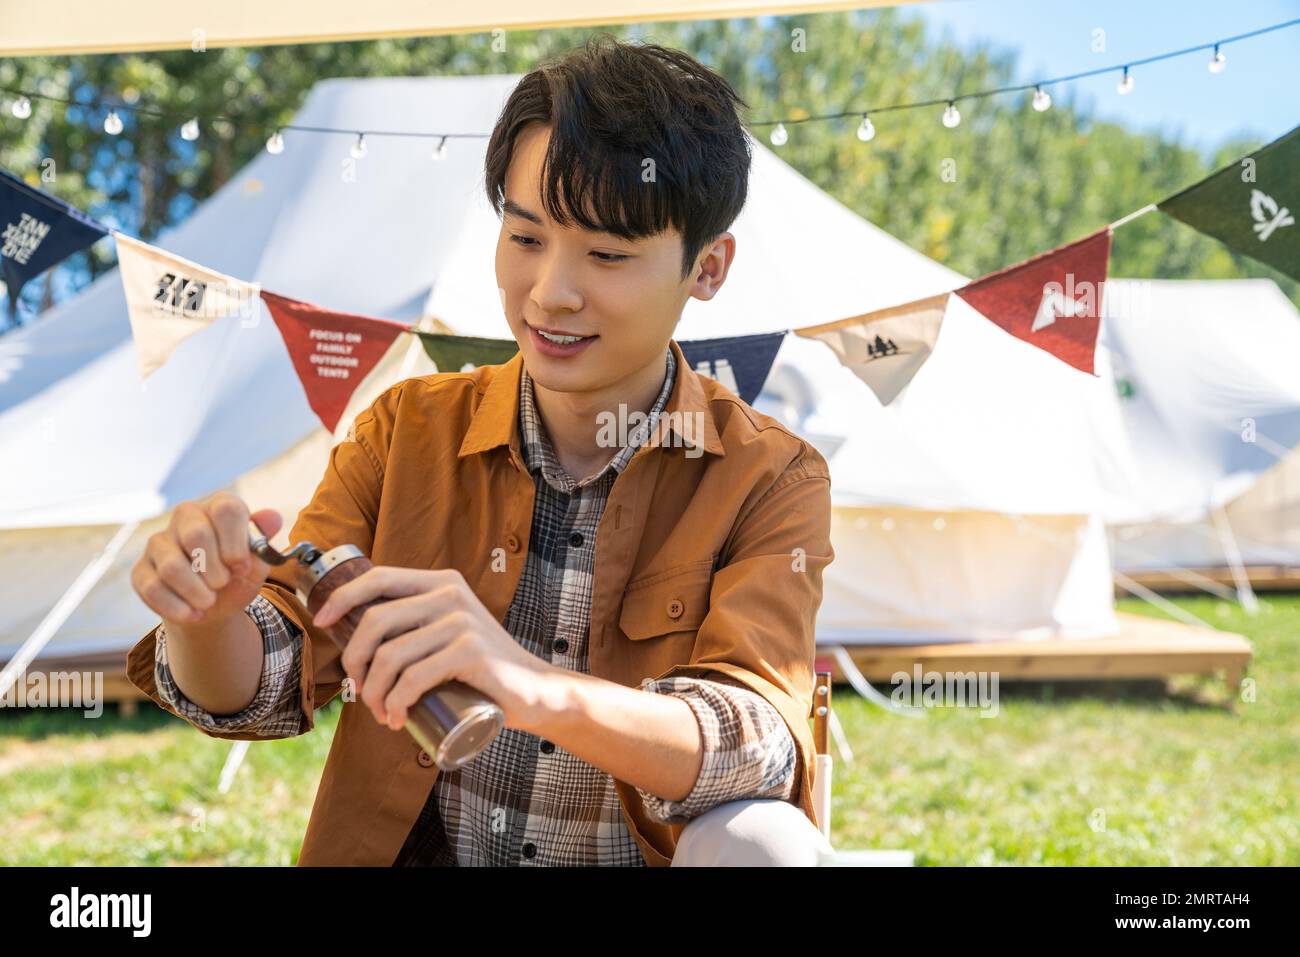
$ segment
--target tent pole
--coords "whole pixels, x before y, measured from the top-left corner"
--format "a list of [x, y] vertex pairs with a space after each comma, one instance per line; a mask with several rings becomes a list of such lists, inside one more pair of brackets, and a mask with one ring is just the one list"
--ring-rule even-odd
[[1233, 575], [1238, 597], [1247, 614], [1254, 616], [1259, 613], [1259, 604], [1251, 586], [1243, 564], [1239, 548], [1223, 506], [1219, 505], [1213, 509], [1214, 522], [1225, 556]]
[[925, 708], [907, 707], [900, 707], [875, 689], [863, 676], [844, 646], [840, 645], [830, 649], [840, 667], [841, 671], [848, 682], [858, 694], [884, 710], [897, 715], [909, 717], [926, 717]]
[[1113, 575], [1117, 583], [1132, 594], [1145, 600], [1187, 624], [1200, 628], [1205, 628], [1213, 630], [1213, 626], [1192, 614], [1150, 589], [1135, 581], [1117, 570], [1113, 570]]
[[846, 735], [839, 719], [835, 712], [831, 711], [829, 718], [828, 725], [831, 735], [834, 739], [841, 758], [846, 763], [853, 763], [853, 754]]
[[134, 534], [140, 523], [136, 521], [122, 525], [111, 539], [83, 570], [0, 673], [0, 697], [5, 696], [21, 674], [36, 657], [110, 567], [118, 554]]
[[247, 740], [236, 740], [232, 744], [220, 774], [218, 785], [218, 793], [224, 794], [229, 791], [235, 776], [241, 766], [251, 742]]

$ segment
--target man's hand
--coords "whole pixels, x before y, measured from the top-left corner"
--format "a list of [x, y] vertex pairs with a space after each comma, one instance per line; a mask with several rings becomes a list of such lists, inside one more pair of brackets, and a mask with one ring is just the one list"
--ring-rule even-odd
[[312, 621], [319, 627], [329, 627], [354, 608], [377, 598], [390, 599], [365, 611], [340, 660], [354, 682], [359, 696], [380, 722], [395, 730], [402, 728], [409, 708], [427, 691], [455, 679], [482, 691], [503, 709], [507, 727], [527, 729], [537, 726], [545, 710], [561, 707], [563, 677], [568, 673], [526, 651], [490, 614], [457, 570], [421, 570], [377, 565], [334, 591]]

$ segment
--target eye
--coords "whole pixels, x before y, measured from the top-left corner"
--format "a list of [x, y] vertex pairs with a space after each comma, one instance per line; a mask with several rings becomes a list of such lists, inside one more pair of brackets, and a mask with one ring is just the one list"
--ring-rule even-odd
[[621, 254], [610, 254], [597, 251], [593, 251], [592, 256], [605, 257], [598, 260], [599, 261], [609, 263], [619, 262], [630, 258], [630, 256]]
[[536, 244], [536, 240], [534, 240], [530, 237], [515, 234], [511, 234], [509, 238], [512, 241], [525, 248], [531, 248], [531, 245]]

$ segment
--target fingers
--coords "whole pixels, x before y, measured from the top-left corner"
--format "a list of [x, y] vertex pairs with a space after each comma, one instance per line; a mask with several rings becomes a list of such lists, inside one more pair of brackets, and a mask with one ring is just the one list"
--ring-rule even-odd
[[[172, 525], [175, 530], [174, 538], [192, 572], [213, 595], [209, 602], [195, 607], [205, 608], [215, 600], [215, 593], [229, 584], [230, 574], [221, 557], [215, 530], [208, 512], [202, 503], [185, 502], [178, 506], [173, 514]], [[177, 564], [174, 574], [178, 581], [174, 581], [164, 573], [164, 578], [174, 589], [180, 582], [180, 570]]]
[[440, 585], [465, 581], [457, 570], [431, 570], [409, 569], [386, 566], [375, 566], [334, 590], [314, 616], [313, 623], [320, 627], [328, 627], [357, 607], [377, 598], [401, 598], [432, 590]]
[[399, 599], [373, 604], [364, 611], [341, 656], [341, 662], [347, 672], [359, 686], [366, 678], [370, 662], [382, 644], [395, 636], [414, 631], [434, 619], [434, 605], [427, 594], [420, 593]]
[[457, 638], [468, 633], [472, 625], [471, 617], [465, 611], [456, 611], [435, 621], [384, 642], [355, 671], [348, 669], [356, 683], [360, 697], [375, 712], [377, 720], [384, 722], [383, 702], [406, 669], [417, 661], [436, 652]]
[[[251, 555], [248, 530], [249, 514], [246, 504], [235, 495], [224, 492], [217, 492], [207, 500], [207, 513], [210, 525], [215, 534], [218, 555], [223, 568], [240, 575], [246, 574], [250, 563]], [[215, 587], [223, 587], [214, 581]]]
[[463, 641], [459, 638], [452, 638], [438, 650], [404, 669], [400, 678], [381, 703], [381, 713], [385, 716], [379, 720], [394, 730], [400, 730], [404, 725], [410, 708], [414, 707], [426, 692], [447, 682], [457, 671], [465, 654]]
[[[235, 585], [254, 585], [265, 579], [268, 566], [253, 557], [248, 545], [248, 508], [239, 497], [226, 492], [220, 492], [202, 500], [182, 503], [175, 508], [166, 528], [149, 538], [145, 550], [131, 571], [132, 585], [145, 603], [166, 620], [177, 622], [197, 622], [220, 602], [223, 590]], [[281, 524], [280, 514], [267, 508], [259, 513], [264, 527], [276, 532]]]
[[155, 564], [148, 552], [133, 566], [131, 574], [131, 585], [148, 607], [167, 621], [180, 622], [197, 619], [201, 613], [192, 607], [175, 591], [162, 581]]

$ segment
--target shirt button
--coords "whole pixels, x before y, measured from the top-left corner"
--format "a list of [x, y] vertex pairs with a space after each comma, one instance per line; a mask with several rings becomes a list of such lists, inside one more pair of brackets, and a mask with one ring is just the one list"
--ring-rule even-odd
[[680, 618], [684, 612], [684, 603], [679, 599], [673, 599], [668, 602], [667, 609], [667, 613], [669, 617], [675, 620]]
[[536, 856], [537, 850], [536, 846], [532, 843], [525, 843], [522, 847], [522, 854], [524, 858], [530, 859]]
[[540, 745], [540, 749], [543, 753], [550, 754], [556, 749], [553, 743], [547, 740], [543, 740]]
[[433, 757], [427, 751], [422, 749], [417, 756], [418, 763], [423, 767], [430, 767], [435, 763]]
[[507, 547], [511, 552], [515, 552], [519, 551], [520, 545], [520, 541], [517, 536], [512, 533], [506, 536], [506, 543]]
[[571, 547], [576, 548], [583, 546], [584, 539], [581, 533], [574, 531], [569, 538], [569, 543]]
[[553, 646], [554, 652], [562, 654], [568, 650], [568, 643], [566, 639], [560, 638], [554, 641]]

